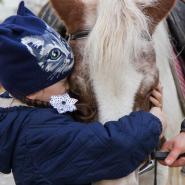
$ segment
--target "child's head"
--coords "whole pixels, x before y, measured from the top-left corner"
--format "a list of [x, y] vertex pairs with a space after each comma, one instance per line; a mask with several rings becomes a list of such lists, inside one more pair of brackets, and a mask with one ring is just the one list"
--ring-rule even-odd
[[57, 95], [57, 93], [64, 93], [67, 87], [66, 84], [66, 80], [67, 76], [71, 73], [74, 63], [73, 53], [72, 53], [71, 49], [65, 40], [58, 35], [55, 31], [26, 8], [25, 9], [23, 1], [20, 5], [16, 16], [12, 16], [5, 20], [0, 26], [0, 82], [3, 86], [10, 94], [16, 98], [21, 99], [27, 97], [34, 99], [37, 95], [37, 99], [44, 92], [46, 96], [53, 95]]

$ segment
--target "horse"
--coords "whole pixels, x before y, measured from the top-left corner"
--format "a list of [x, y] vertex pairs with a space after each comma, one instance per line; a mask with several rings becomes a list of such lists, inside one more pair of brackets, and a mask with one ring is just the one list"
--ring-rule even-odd
[[[173, 77], [170, 68], [170, 63], [173, 59], [173, 53], [164, 20], [174, 5], [175, 0], [113, 0], [55, 0], [50, 0], [54, 8], [65, 25], [69, 36], [70, 44], [74, 52], [75, 58], [75, 62], [74, 71], [70, 78], [71, 83], [78, 89], [81, 102], [89, 102], [90, 106], [95, 107], [97, 113], [91, 117], [92, 120], [97, 119], [104, 123], [110, 120], [115, 120], [124, 115], [128, 114], [134, 110], [149, 110], [149, 98], [151, 91], [159, 81], [163, 84], [164, 104], [164, 109], [169, 119], [169, 125], [167, 131], [167, 136], [171, 136], [178, 132], [180, 122], [184, 116], [181, 109]], [[148, 175], [141, 177], [139, 181], [137, 170], [126, 177], [115, 180], [105, 180], [100, 182], [96, 182], [97, 185], [128, 185], [147, 184], [152, 184], [152, 178]], [[163, 185], [167, 184], [168, 176], [167, 177], [168, 168], [164, 167], [160, 167], [158, 173], [159, 179], [158, 184]], [[86, 35], [90, 29], [90, 35]]]

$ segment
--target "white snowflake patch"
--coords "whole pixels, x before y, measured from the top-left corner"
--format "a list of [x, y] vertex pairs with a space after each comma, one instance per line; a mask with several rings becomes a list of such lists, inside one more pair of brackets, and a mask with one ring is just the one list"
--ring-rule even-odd
[[51, 106], [57, 110], [59, 114], [60, 113], [63, 114], [61, 113], [71, 112], [75, 111], [77, 109], [75, 105], [78, 100], [70, 97], [68, 93], [63, 94], [65, 95], [52, 96], [50, 102]]

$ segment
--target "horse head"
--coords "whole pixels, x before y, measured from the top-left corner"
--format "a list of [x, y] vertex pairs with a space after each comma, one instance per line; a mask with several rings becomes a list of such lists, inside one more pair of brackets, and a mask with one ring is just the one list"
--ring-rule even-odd
[[[126, 95], [130, 94], [132, 101], [128, 101], [130, 105], [124, 113], [128, 113], [132, 110], [140, 109], [149, 110], [149, 104], [148, 97], [150, 96], [151, 90], [158, 82], [159, 77], [155, 61], [155, 51], [153, 46], [152, 35], [160, 21], [166, 17], [168, 13], [174, 5], [175, 0], [132, 0], [134, 1], [126, 0], [100, 0], [50, 0], [53, 6], [62, 20], [63, 20], [66, 26], [68, 34], [73, 36], [84, 31], [91, 30], [91, 34], [87, 38], [74, 39], [70, 40], [70, 44], [73, 49], [75, 56], [75, 62], [74, 73], [70, 76], [70, 81], [73, 87], [78, 90], [79, 98], [81, 102], [90, 102], [89, 106], [97, 107], [95, 99], [98, 99], [98, 109], [104, 103], [100, 100], [105, 97], [103, 94], [108, 91], [111, 97], [116, 96], [123, 91], [127, 91], [127, 84], [130, 88]], [[125, 77], [131, 72], [135, 78], [131, 79]], [[99, 88], [100, 84], [104, 84], [105, 88]], [[99, 94], [103, 95], [98, 98]], [[104, 105], [101, 109], [105, 109]], [[124, 98], [121, 100], [126, 101]], [[131, 90], [133, 94], [129, 92]], [[126, 64], [131, 64], [130, 66]], [[130, 82], [129, 80], [134, 80]]]
[[[71, 82], [79, 92], [80, 102], [90, 102], [90, 106], [98, 108], [98, 119], [103, 123], [112, 120], [116, 120], [125, 114], [127, 114], [134, 110], [142, 109], [149, 110], [149, 98], [151, 91], [158, 83], [159, 79], [159, 75], [156, 63], [156, 55], [153, 40], [153, 34], [161, 20], [165, 18], [174, 4], [175, 0], [100, 0], [50, 0], [61, 18], [65, 23], [69, 35], [73, 36], [85, 30], [92, 30], [87, 38], [73, 39], [69, 41], [73, 49], [76, 58], [74, 72], [70, 78]], [[112, 184], [123, 185], [126, 184], [136, 184], [135, 175], [131, 175], [127, 178], [120, 179], [119, 182], [112, 181]], [[97, 184], [105, 185], [108, 181], [104, 181]], [[97, 119], [97, 113], [93, 118]], [[111, 184], [110, 180], [107, 184]]]

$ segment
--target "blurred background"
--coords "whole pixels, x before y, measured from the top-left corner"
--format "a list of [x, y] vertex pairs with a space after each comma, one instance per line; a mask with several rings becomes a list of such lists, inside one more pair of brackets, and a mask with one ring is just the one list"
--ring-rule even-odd
[[[15, 14], [18, 6], [19, 2], [21, 2], [21, 0], [0, 0], [0, 22], [1, 22], [6, 18], [11, 15]], [[29, 7], [34, 13], [38, 13], [40, 9], [47, 1], [48, 0], [24, 0], [25, 3], [27, 7]]]
[[[0, 22], [2, 22], [9, 16], [16, 14], [17, 9], [18, 5], [21, 1], [22, 0], [0, 0]], [[48, 0], [24, 0], [24, 1], [26, 5], [30, 9], [36, 14], [39, 12], [41, 8]], [[0, 174], [0, 185], [15, 185], [14, 181], [11, 174], [9, 175]], [[0, 93], [1, 91], [2, 90], [0, 86]]]

